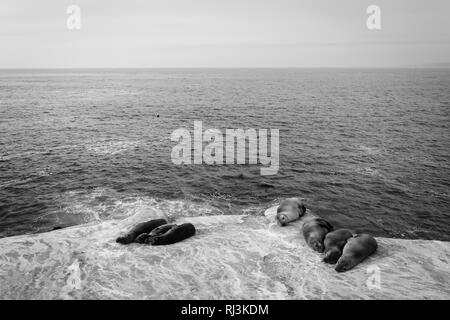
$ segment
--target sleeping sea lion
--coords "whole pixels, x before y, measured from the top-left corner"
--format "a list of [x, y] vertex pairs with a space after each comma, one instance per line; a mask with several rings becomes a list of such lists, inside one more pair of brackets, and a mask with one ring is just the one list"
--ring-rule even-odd
[[306, 210], [305, 204], [305, 199], [295, 198], [290, 198], [282, 201], [278, 208], [277, 207], [277, 212], [276, 219], [281, 226], [286, 226], [290, 222], [297, 220], [305, 214]]
[[351, 269], [375, 252], [378, 246], [376, 241], [371, 235], [365, 234], [358, 234], [348, 239], [346, 244], [344, 247], [342, 255], [337, 262], [335, 269], [338, 272], [343, 272]]
[[314, 250], [318, 252], [324, 252], [324, 246], [323, 242], [326, 234], [334, 229], [329, 222], [322, 218], [314, 217], [309, 219], [303, 224], [302, 229], [303, 234], [306, 241], [309, 246]]
[[134, 242], [138, 236], [144, 233], [145, 234], [150, 232], [154, 229], [162, 225], [167, 224], [167, 221], [164, 219], [155, 219], [149, 221], [137, 224], [137, 225], [124, 235], [117, 238], [116, 242], [123, 244], [128, 244]]
[[353, 232], [348, 229], [340, 229], [333, 231], [326, 234], [324, 241], [325, 250], [324, 251], [325, 255], [323, 259], [324, 262], [332, 264], [336, 263], [342, 254], [342, 250], [347, 242], [347, 240], [353, 236]]
[[186, 239], [194, 235], [196, 231], [194, 226], [190, 223], [187, 223], [179, 225], [171, 225], [171, 227], [163, 233], [146, 237], [145, 243], [153, 245], [163, 245], [172, 244]]
[[143, 244], [144, 242], [145, 244], [148, 237], [154, 236], [161, 235], [165, 233], [177, 225], [175, 224], [164, 224], [154, 229], [149, 233], [143, 233], [136, 238], [135, 241], [135, 242]]

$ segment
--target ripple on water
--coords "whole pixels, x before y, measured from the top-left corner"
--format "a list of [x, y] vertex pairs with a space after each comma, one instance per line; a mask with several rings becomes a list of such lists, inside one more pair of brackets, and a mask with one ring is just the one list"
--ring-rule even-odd
[[95, 141], [87, 142], [84, 147], [88, 151], [100, 155], [114, 155], [123, 153], [134, 149], [138, 147], [141, 143], [138, 141], [114, 141], [102, 140], [100, 141]]

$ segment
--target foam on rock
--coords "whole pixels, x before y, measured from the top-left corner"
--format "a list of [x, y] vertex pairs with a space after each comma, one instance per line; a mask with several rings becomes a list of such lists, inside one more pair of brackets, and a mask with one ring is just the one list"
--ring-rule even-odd
[[[163, 212], [157, 209], [148, 210], [119, 221], [108, 221], [73, 227], [40, 234], [18, 236], [0, 239], [0, 299], [349, 299], [450, 299], [450, 293], [450, 246], [449, 242], [417, 240], [405, 240], [378, 238], [379, 248], [376, 253], [354, 269], [344, 273], [336, 273], [331, 265], [321, 263], [321, 255], [308, 248], [300, 232], [301, 220], [282, 228], [274, 222], [276, 207], [266, 210], [266, 217], [256, 216], [209, 216], [181, 218], [176, 221], [180, 223], [189, 221], [196, 226], [197, 234], [193, 237], [176, 244], [165, 246], [154, 246], [135, 244], [125, 246], [116, 243], [115, 238], [123, 231], [140, 222], [165, 216]], [[374, 270], [380, 270], [380, 284], [378, 288], [367, 285]]]

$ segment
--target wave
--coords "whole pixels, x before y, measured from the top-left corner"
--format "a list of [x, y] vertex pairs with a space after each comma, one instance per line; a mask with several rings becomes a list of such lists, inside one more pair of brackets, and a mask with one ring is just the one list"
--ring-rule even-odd
[[0, 154], [0, 162], [2, 161], [7, 162], [16, 159], [26, 159], [49, 154], [53, 152], [66, 152], [71, 151], [74, 149], [83, 149], [91, 153], [98, 155], [114, 155], [123, 153], [134, 149], [142, 145], [142, 141], [128, 140], [88, 140], [83, 143], [77, 144], [66, 144], [59, 146], [48, 147], [46, 148], [21, 152], [15, 152], [8, 154]]
[[[267, 209], [265, 216], [243, 215], [226, 215], [183, 217], [176, 218], [177, 223], [192, 222], [198, 231], [195, 236], [177, 244], [157, 247], [135, 244], [125, 246], [117, 244], [114, 239], [125, 230], [142, 221], [167, 216], [163, 209], [150, 207], [145, 210], [138, 210], [123, 219], [96, 222], [40, 234], [17, 236], [0, 239], [0, 299], [347, 299], [446, 299], [450, 298], [448, 265], [450, 258], [450, 243], [437, 241], [405, 240], [378, 238], [379, 248], [377, 253], [349, 272], [337, 274], [330, 265], [322, 264], [320, 255], [309, 249], [298, 231], [302, 222], [298, 221], [287, 227], [280, 227], [272, 220], [277, 207]], [[376, 289], [368, 285], [372, 270], [379, 270], [380, 284]]]
[[369, 146], [363, 145], [359, 145], [358, 148], [361, 151], [365, 154], [368, 155], [378, 155], [384, 153], [386, 153], [386, 151], [384, 148], [380, 148]]
[[132, 150], [138, 147], [141, 143], [138, 141], [113, 141], [104, 140], [100, 141], [94, 141], [86, 143], [84, 147], [89, 152], [99, 155], [112, 155], [121, 154], [128, 151]]
[[50, 210], [46, 213], [41, 215], [36, 219], [36, 223], [43, 222], [47, 231], [56, 228], [78, 225], [94, 222], [99, 222], [107, 220], [120, 220], [134, 215], [138, 215], [153, 210], [159, 210], [164, 213], [166, 219], [171, 221], [183, 216], [188, 217], [195, 216], [218, 215], [223, 215], [229, 213], [228, 208], [221, 208], [216, 205], [217, 201], [224, 201], [223, 195], [215, 195], [213, 196], [189, 199], [161, 199], [147, 196], [131, 194], [124, 194], [110, 188], [101, 187], [88, 190], [74, 190], [65, 192], [59, 195], [56, 199], [56, 206], [59, 209]]
[[0, 189], [5, 188], [12, 186], [21, 185], [29, 183], [36, 179], [50, 176], [54, 174], [54, 172], [53, 168], [49, 167], [41, 167], [43, 168], [38, 168], [34, 173], [28, 176], [6, 180], [7, 181], [0, 182]]
[[6, 161], [4, 162], [10, 161], [16, 159], [27, 159], [32, 158], [38, 156], [46, 155], [56, 151], [66, 151], [79, 147], [78, 145], [74, 144], [66, 144], [64, 145], [51, 147], [43, 148], [35, 150], [30, 150], [22, 152], [13, 152], [9, 154], [6, 154], [0, 155], [0, 161]]

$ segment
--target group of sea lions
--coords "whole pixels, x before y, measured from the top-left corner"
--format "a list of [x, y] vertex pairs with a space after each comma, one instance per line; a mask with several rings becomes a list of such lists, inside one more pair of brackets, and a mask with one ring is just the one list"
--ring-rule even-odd
[[[322, 218], [314, 216], [307, 216], [302, 226], [302, 232], [308, 246], [317, 252], [324, 253], [323, 262], [331, 264], [336, 264], [335, 269], [338, 272], [346, 271], [351, 269], [375, 252], [377, 248], [377, 242], [371, 235], [362, 233], [357, 235], [352, 231], [348, 229], [335, 229], [329, 222]], [[185, 223], [180, 225], [174, 224], [170, 224], [164, 219], [155, 219], [146, 222], [140, 223], [133, 227], [130, 231], [116, 239], [116, 242], [123, 244], [138, 243], [156, 245], [163, 245], [172, 244], [188, 238], [194, 235], [196, 231], [195, 227], [190, 223]], [[303, 217], [307, 211], [303, 200], [299, 198], [290, 198], [283, 200], [277, 209], [276, 219], [281, 226], [284, 226]]]
[[194, 226], [190, 223], [185, 223], [180, 225], [174, 224], [170, 224], [164, 219], [156, 219], [141, 223], [140, 223], [135, 226], [128, 232], [124, 235], [117, 238], [116, 242], [123, 244], [138, 243], [156, 245], [166, 245], [178, 242], [188, 238], [194, 235], [196, 231]]
[[[334, 228], [329, 222], [324, 219], [319, 217], [312, 216], [306, 217], [302, 227], [302, 232], [308, 246], [317, 252], [324, 253], [323, 262], [331, 264], [336, 264], [335, 269], [338, 272], [343, 272], [351, 269], [375, 252], [378, 246], [376, 241], [371, 235], [363, 233], [357, 234], [348, 229], [340, 229], [334, 230]], [[299, 198], [291, 198], [282, 201], [277, 210], [276, 219], [281, 226], [286, 226], [288, 223], [299, 219], [305, 215], [306, 209], [304, 200]]]

